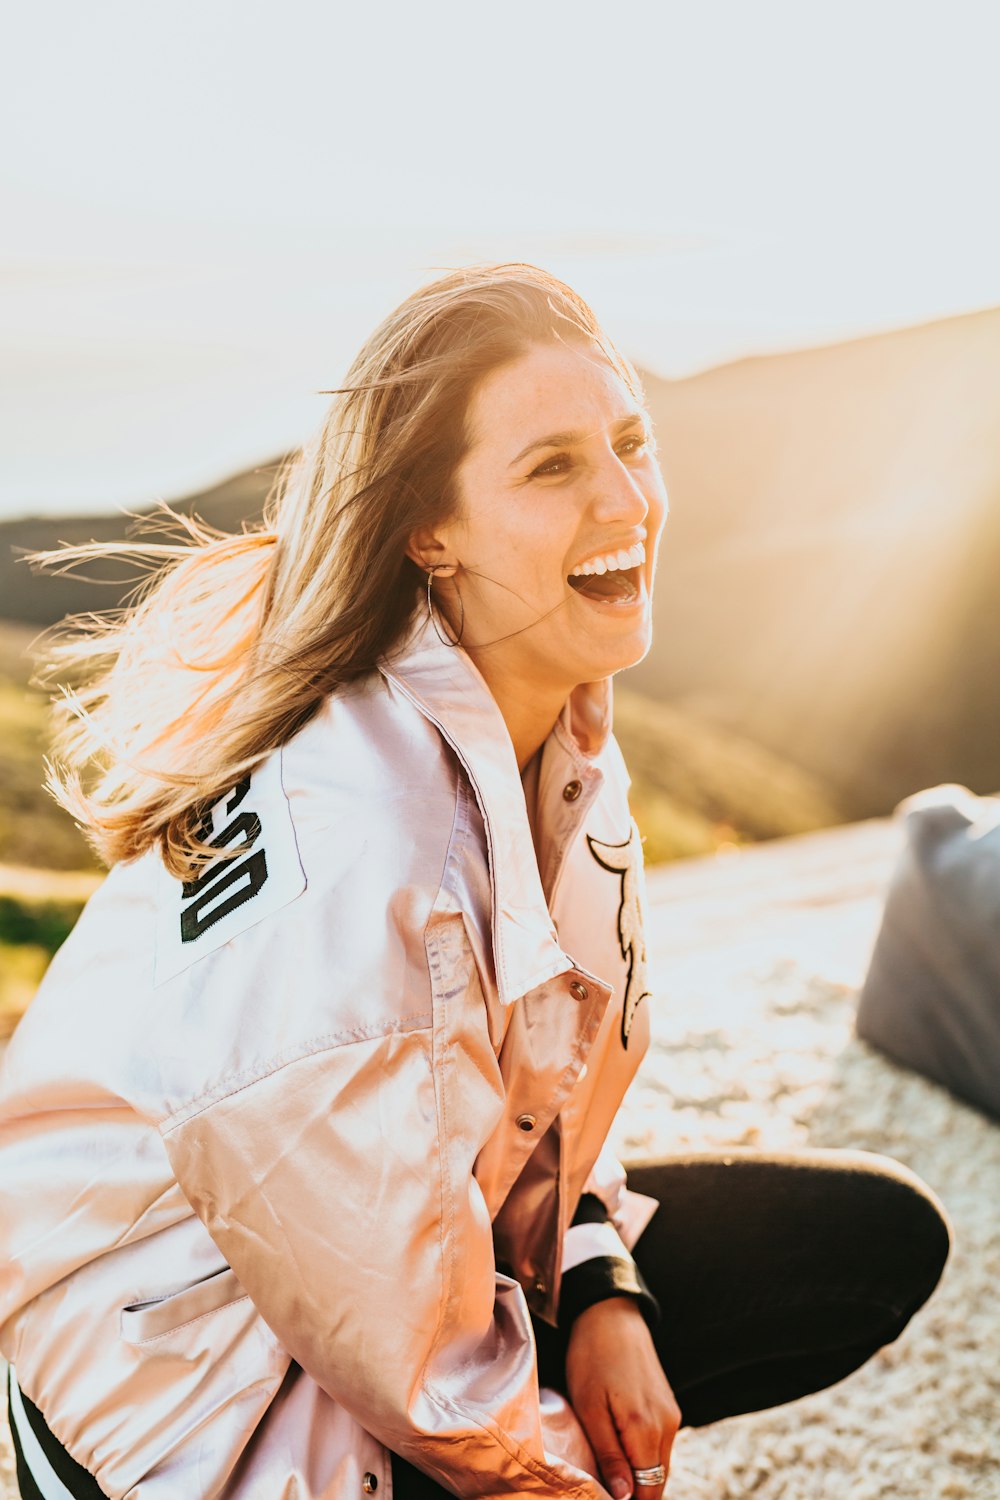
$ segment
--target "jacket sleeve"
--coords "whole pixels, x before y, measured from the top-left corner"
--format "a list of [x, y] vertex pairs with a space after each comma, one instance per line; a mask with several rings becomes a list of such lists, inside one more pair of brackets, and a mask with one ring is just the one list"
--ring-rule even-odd
[[503, 1090], [461, 918], [442, 914], [428, 924], [424, 941], [435, 994], [432, 1013], [400, 1006], [398, 1024], [324, 1037], [214, 1091], [163, 1122], [163, 1137], [177, 1180], [276, 1338], [313, 1379], [381, 1442], [458, 1495], [568, 1495], [607, 1500], [599, 1482], [544, 1449], [530, 1318], [520, 1286], [495, 1271], [490, 1218], [472, 1167], [502, 1112]]
[[627, 1189], [625, 1171], [606, 1143], [587, 1179], [571, 1223], [564, 1236], [558, 1324], [567, 1332], [576, 1316], [592, 1304], [613, 1296], [626, 1296], [636, 1300], [649, 1326], [654, 1328], [660, 1319], [660, 1308], [629, 1251], [658, 1207], [656, 1200]]
[[581, 1198], [572, 1222], [565, 1235], [563, 1246], [562, 1271], [558, 1318], [560, 1328], [568, 1332], [577, 1316], [593, 1304], [611, 1297], [623, 1296], [635, 1301], [649, 1326], [654, 1328], [660, 1320], [660, 1308], [634, 1260], [614, 1226], [601, 1199], [595, 1194], [585, 1193]]

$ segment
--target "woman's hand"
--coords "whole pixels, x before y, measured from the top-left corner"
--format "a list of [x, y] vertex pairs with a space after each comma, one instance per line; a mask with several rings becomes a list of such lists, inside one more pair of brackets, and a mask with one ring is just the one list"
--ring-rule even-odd
[[594, 1451], [606, 1486], [617, 1500], [634, 1494], [637, 1500], [660, 1500], [664, 1485], [634, 1485], [633, 1470], [669, 1464], [672, 1445], [681, 1420], [680, 1410], [657, 1357], [650, 1332], [638, 1306], [628, 1297], [612, 1297], [591, 1305], [574, 1320], [569, 1340], [566, 1364], [568, 1396]]

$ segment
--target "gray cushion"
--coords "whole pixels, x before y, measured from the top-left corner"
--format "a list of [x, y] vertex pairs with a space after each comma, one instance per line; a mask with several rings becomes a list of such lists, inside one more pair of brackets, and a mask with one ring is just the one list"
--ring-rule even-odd
[[889, 887], [881, 926], [859, 1002], [857, 1034], [898, 1061], [944, 1085], [964, 1099], [1000, 1119], [1000, 798], [979, 798], [962, 787], [945, 784], [908, 798], [896, 811], [904, 821], [905, 846]]

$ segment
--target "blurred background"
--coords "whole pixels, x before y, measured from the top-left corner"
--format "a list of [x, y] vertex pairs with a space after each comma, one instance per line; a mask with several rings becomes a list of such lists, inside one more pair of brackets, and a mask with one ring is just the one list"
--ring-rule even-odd
[[84, 842], [40, 789], [45, 702], [30, 685], [29, 641], [65, 613], [114, 606], [116, 589], [29, 573], [23, 550], [123, 534], [128, 518], [164, 500], [232, 529], [256, 517], [280, 459], [309, 435], [360, 342], [384, 313], [438, 270], [475, 260], [534, 260], [578, 288], [643, 371], [672, 505], [658, 582], [656, 642], [647, 660], [620, 682], [618, 721], [651, 863], [887, 813], [910, 790], [949, 779], [986, 793], [1000, 788], [1000, 217], [996, 189], [1000, 12], [990, 4], [842, 0], [835, 6], [736, 0], [472, 4], [175, 3], [167, 10], [115, 0], [41, 2], [9, 18], [3, 81], [0, 402], [0, 863], [1, 1009], [15, 1017], [97, 876]]

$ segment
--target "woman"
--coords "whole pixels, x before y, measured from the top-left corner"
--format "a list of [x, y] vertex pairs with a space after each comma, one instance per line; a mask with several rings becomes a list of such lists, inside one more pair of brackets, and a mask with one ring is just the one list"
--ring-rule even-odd
[[636, 1170], [631, 1191], [604, 1138], [649, 1037], [639, 842], [626, 805], [627, 778], [610, 730], [610, 678], [649, 649], [654, 558], [667, 507], [637, 378], [572, 291], [538, 269], [515, 265], [456, 272], [413, 295], [373, 335], [261, 530], [236, 538], [197, 536], [140, 606], [90, 644], [91, 684], [77, 693], [57, 790], [114, 868], [58, 956], [8, 1052], [0, 1131], [4, 1211], [0, 1347], [12, 1363], [11, 1404], [23, 1494], [316, 1499], [360, 1495], [662, 1495], [676, 1428], [788, 1399], [838, 1379], [897, 1334], [937, 1281], [949, 1238], [935, 1201], [910, 1173], [880, 1158], [815, 1154], [782, 1163], [751, 1154], [676, 1160]]

